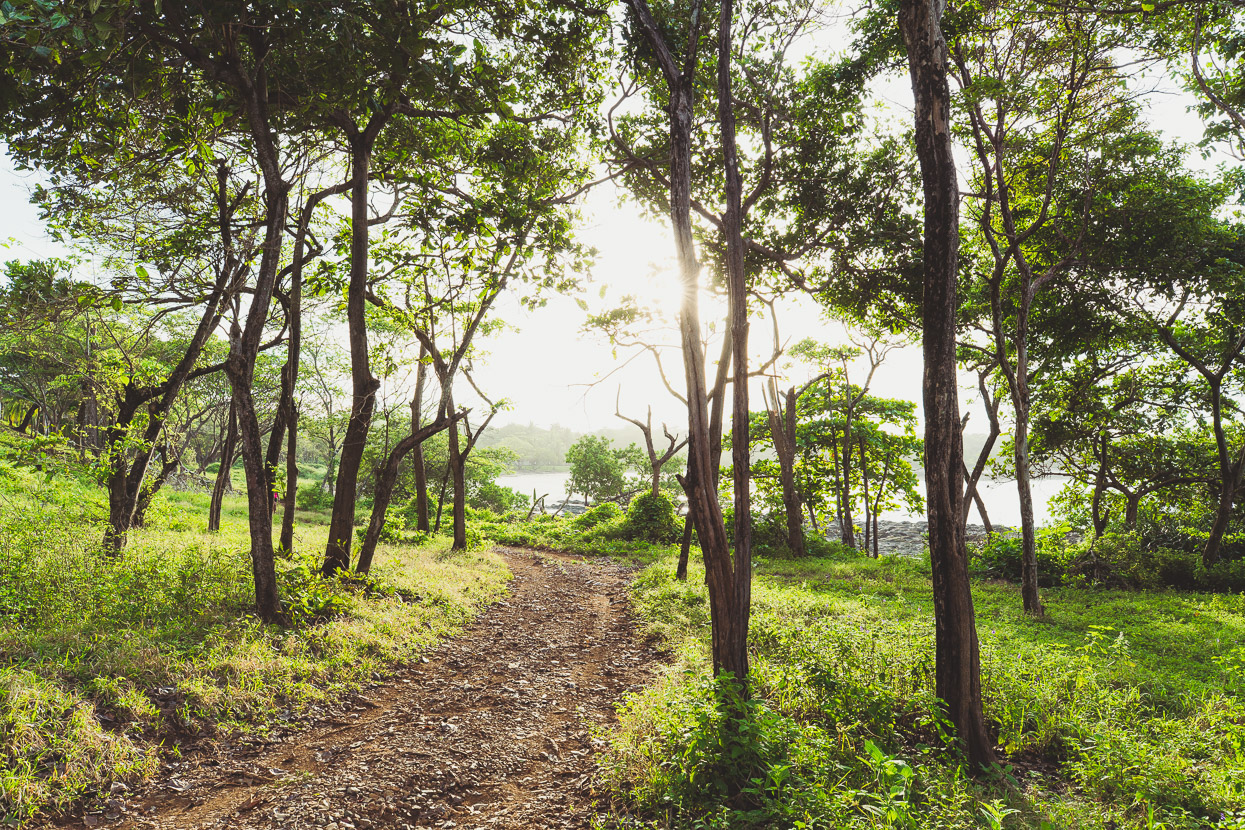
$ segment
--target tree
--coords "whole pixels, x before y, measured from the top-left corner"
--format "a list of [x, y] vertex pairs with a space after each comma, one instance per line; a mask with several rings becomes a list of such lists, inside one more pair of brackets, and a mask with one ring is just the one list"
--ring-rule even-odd
[[570, 465], [570, 477], [567, 484], [568, 493], [582, 493], [588, 502], [614, 499], [622, 494], [626, 485], [626, 467], [624, 463], [624, 451], [613, 449], [608, 438], [592, 435], [586, 435], [577, 440], [568, 450], [564, 459]]
[[984, 722], [980, 682], [980, 662], [961, 513], [963, 461], [956, 375], [957, 265], [959, 241], [958, 188], [952, 148], [947, 48], [940, 23], [945, 6], [938, 0], [901, 0], [898, 25], [906, 49], [915, 102], [915, 139], [924, 189], [924, 220], [922, 324], [924, 354], [925, 468], [935, 613], [935, 693], [942, 701], [972, 764], [991, 764], [995, 754]]
[[1113, 135], [1122, 135], [1132, 119], [1113, 56], [1121, 44], [1112, 30], [1101, 27], [1088, 15], [1060, 10], [1050, 14], [1020, 5], [992, 8], [974, 27], [959, 34], [950, 47], [956, 78], [962, 89], [967, 128], [976, 163], [971, 185], [976, 201], [973, 215], [989, 319], [990, 355], [1008, 389], [1014, 421], [1014, 462], [1021, 517], [1022, 549], [1022, 595], [1025, 612], [1039, 616], [1044, 613], [1038, 588], [1028, 432], [1031, 418], [1030, 381], [1037, 370], [1030, 358], [1037, 302], [1067, 276], [1083, 252], [1094, 201], [1070, 199], [1068, 195], [1109, 168], [1096, 158]]
[[651, 494], [656, 495], [660, 492], [661, 482], [661, 471], [666, 464], [676, 457], [677, 453], [686, 445], [686, 440], [678, 440], [677, 435], [671, 433], [663, 422], [662, 428], [669, 445], [659, 455], [654, 441], [652, 421], [652, 407], [648, 407], [645, 422], [621, 414], [619, 407], [620, 387], [616, 400], [616, 416], [640, 429], [645, 441], [646, 462], [650, 473]]
[[[741, 471], [736, 457], [736, 555], [732, 558], [714, 482], [711, 448], [710, 419], [698, 310], [699, 272], [691, 221], [691, 154], [695, 84], [703, 35], [700, 0], [694, 0], [688, 18], [677, 22], [685, 31], [685, 46], [677, 53], [645, 0], [627, 0], [637, 32], [660, 71], [667, 93], [670, 130], [669, 203], [683, 292], [679, 321], [689, 412], [688, 443], [688, 473], [683, 481], [705, 562], [710, 595], [714, 674], [729, 673], [745, 692], [748, 665], [747, 648], [751, 568], [750, 561], [746, 459]], [[740, 197], [729, 80], [732, 2], [722, 3], [719, 30], [719, 71], [718, 86], [725, 176], [729, 183], [728, 210], [729, 284], [732, 314], [744, 309], [743, 261], [739, 235]], [[736, 363], [734, 394], [744, 402], [742, 417], [732, 428], [740, 431], [736, 451], [747, 456], [746, 378], [746, 362]], [[733, 356], [746, 355], [746, 311], [742, 320], [731, 320]]]

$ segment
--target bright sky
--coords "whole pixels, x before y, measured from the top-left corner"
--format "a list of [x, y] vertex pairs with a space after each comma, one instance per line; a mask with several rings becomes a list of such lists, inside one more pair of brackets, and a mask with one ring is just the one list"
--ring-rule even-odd
[[[642, 418], [646, 407], [652, 405], [655, 425], [664, 420], [677, 430], [686, 416], [661, 383], [651, 359], [644, 355], [623, 366], [630, 353], [614, 354], [602, 335], [580, 333], [586, 315], [572, 298], [554, 296], [544, 308], [529, 313], [512, 300], [498, 308], [513, 328], [481, 344], [489, 354], [476, 367], [476, 379], [489, 395], [508, 399], [512, 409], [497, 416], [495, 423], [561, 424], [582, 431], [621, 425], [614, 415], [616, 393], [620, 388], [623, 414]], [[672, 239], [665, 222], [647, 222], [635, 205], [626, 203], [614, 187], [606, 183], [585, 199], [582, 239], [599, 250], [598, 263], [586, 283], [585, 300], [597, 311], [629, 293], [669, 311], [672, 323], [677, 300]], [[32, 178], [15, 172], [5, 156], [0, 173], [0, 235], [13, 238], [0, 258], [32, 258], [66, 254], [64, 248], [46, 237], [28, 198]], [[920, 349], [907, 348], [893, 352], [875, 379], [874, 394], [919, 400], [921, 380]], [[807, 335], [824, 342], [842, 342], [842, 327], [822, 319], [810, 299], [781, 305], [780, 323], [783, 339], [792, 343]], [[1200, 136], [1199, 119], [1186, 112], [1187, 98], [1170, 89], [1148, 98], [1153, 120], [1174, 138], [1192, 142]], [[903, 119], [911, 101], [905, 78], [891, 78], [876, 88], [883, 107]], [[757, 320], [752, 329], [754, 359], [762, 359], [773, 349], [770, 322]], [[677, 387], [682, 387], [681, 362], [673, 349], [666, 367]], [[710, 299], [702, 300], [703, 321], [721, 320], [721, 308]], [[761, 408], [760, 388], [753, 384], [754, 408]]]

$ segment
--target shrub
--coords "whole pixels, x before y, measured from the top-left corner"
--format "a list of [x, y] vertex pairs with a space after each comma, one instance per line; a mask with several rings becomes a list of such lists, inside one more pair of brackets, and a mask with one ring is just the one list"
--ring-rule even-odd
[[[393, 543], [405, 540], [406, 536], [407, 524], [405, 514], [401, 511], [386, 511], [386, 518], [379, 536], [379, 541]], [[356, 528], [356, 536], [361, 543], [366, 536], [369, 527], [368, 523]]]
[[468, 500], [469, 506], [479, 509], [486, 509], [498, 514], [502, 514], [510, 510], [520, 508], [526, 508], [529, 503], [529, 497], [511, 488], [499, 485], [494, 482], [484, 482]]
[[669, 497], [661, 493], [656, 494], [645, 492], [635, 497], [629, 505], [621, 530], [622, 537], [633, 540], [642, 540], [657, 543], [672, 543], [680, 537], [682, 530], [680, 522], [675, 515], [674, 504]]
[[590, 508], [570, 522], [576, 530], [586, 530], [594, 528], [600, 525], [612, 522], [622, 516], [622, 510], [615, 502], [604, 502]]
[[[992, 534], [986, 542], [972, 551], [970, 557], [970, 569], [975, 575], [1020, 582], [1022, 569], [1022, 539], [1016, 531]], [[1048, 528], [1040, 528], [1037, 533], [1036, 556], [1040, 584], [1046, 587], [1063, 584], [1067, 577], [1069, 562], [1076, 556], [1076, 548], [1067, 544], [1067, 528], [1061, 525]]]
[[298, 509], [310, 511], [315, 511], [331, 509], [333, 504], [333, 496], [323, 487], [319, 483], [311, 485], [299, 487], [296, 493], [295, 502]]

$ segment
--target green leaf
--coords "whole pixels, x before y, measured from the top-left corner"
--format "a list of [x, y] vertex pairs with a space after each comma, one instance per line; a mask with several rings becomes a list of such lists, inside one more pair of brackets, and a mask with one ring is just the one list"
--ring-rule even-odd
[[110, 305], [114, 311], [121, 311], [123, 304], [122, 299], [118, 296], [114, 296], [111, 298]]

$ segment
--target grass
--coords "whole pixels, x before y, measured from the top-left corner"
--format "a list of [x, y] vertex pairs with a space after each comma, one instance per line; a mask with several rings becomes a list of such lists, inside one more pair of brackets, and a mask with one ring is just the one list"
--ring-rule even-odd
[[134, 531], [122, 556], [115, 561], [99, 555], [105, 494], [90, 481], [67, 474], [50, 477], [0, 466], [0, 768], [0, 822], [15, 823], [107, 790], [112, 781], [138, 779], [153, 772], [162, 752], [174, 751], [181, 737], [220, 730], [265, 731], [277, 723], [309, 715], [458, 630], [484, 604], [504, 593], [509, 574], [502, 560], [489, 553], [450, 554], [444, 538], [423, 547], [381, 545], [372, 581], [321, 580], [315, 572], [327, 531], [324, 516], [299, 512], [295, 548], [300, 556], [278, 562], [282, 595], [298, 620], [290, 629], [264, 625], [254, 618], [245, 501], [241, 496], [227, 496], [220, 534], [206, 533], [207, 494], [170, 492], [157, 498], [146, 528]]
[[[722, 723], [722, 689], [708, 678], [708, 604], [701, 568], [694, 564], [687, 583], [674, 581], [672, 551], [643, 571], [633, 585], [633, 601], [647, 628], [667, 641], [677, 656], [675, 672], [627, 702], [603, 769], [618, 826], [747, 828], [895, 827], [1122, 828], [1245, 828], [1245, 595], [1119, 592], [1066, 588], [1047, 590], [1048, 619], [1026, 618], [1015, 586], [994, 582], [975, 583], [986, 715], [1005, 753], [1002, 765], [983, 780], [969, 774], [933, 698], [933, 611], [928, 563], [902, 559], [771, 560], [759, 563], [754, 584], [751, 640], [753, 697], [737, 732]], [[729, 772], [746, 769], [747, 785], [732, 787]]]

